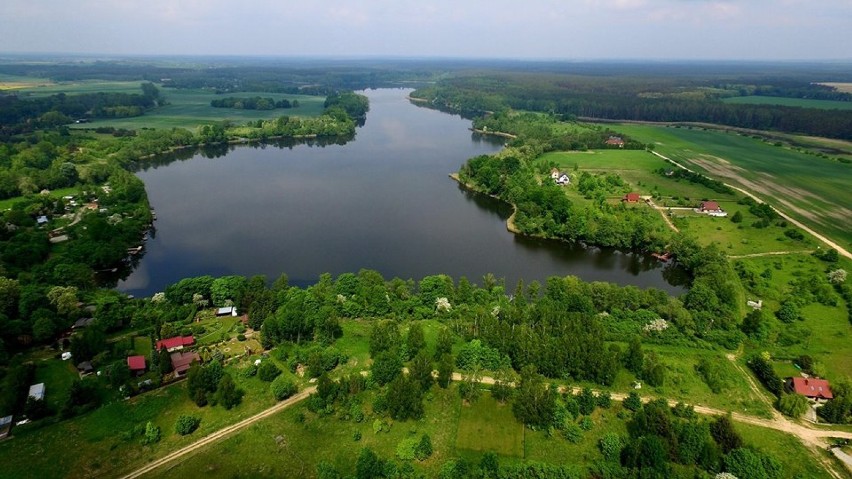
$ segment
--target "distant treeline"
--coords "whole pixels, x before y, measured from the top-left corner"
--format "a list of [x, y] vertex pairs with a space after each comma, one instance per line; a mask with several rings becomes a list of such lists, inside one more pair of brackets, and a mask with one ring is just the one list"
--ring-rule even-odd
[[[432, 106], [449, 109], [471, 116], [479, 116], [489, 111], [499, 111], [508, 107], [519, 110], [546, 112], [571, 117], [668, 122], [704, 122], [758, 130], [773, 130], [833, 138], [852, 139], [852, 110], [830, 110], [772, 105], [729, 104], [719, 101], [720, 96], [731, 96], [730, 84], [718, 84], [663, 78], [656, 84], [647, 78], [577, 76], [573, 75], [499, 73], [488, 73], [477, 76], [462, 76], [444, 80], [433, 86], [416, 91], [413, 96], [431, 101]], [[797, 86], [767, 87], [741, 91], [752, 94], [773, 94], [806, 98], [808, 94], [815, 98], [827, 95], [826, 86], [801, 84]]]
[[298, 100], [291, 101], [284, 99], [276, 101], [272, 98], [263, 98], [259, 96], [249, 98], [231, 97], [211, 100], [211, 106], [217, 108], [228, 108], [250, 110], [268, 110], [281, 109], [298, 108], [299, 104]]
[[12, 134], [28, 132], [38, 128], [48, 128], [70, 123], [80, 118], [109, 118], [138, 116], [143, 114], [145, 110], [156, 105], [159, 97], [159, 90], [152, 83], [142, 83], [142, 94], [116, 93], [88, 93], [73, 95], [61, 93], [41, 98], [20, 98], [15, 95], [0, 96], [0, 139]]

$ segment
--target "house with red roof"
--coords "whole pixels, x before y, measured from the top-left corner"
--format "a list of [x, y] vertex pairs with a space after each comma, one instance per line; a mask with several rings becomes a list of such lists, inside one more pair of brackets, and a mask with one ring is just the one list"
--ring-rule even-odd
[[627, 194], [622, 198], [622, 202], [635, 203], [639, 202], [641, 198], [640, 197], [639, 193], [633, 192]]
[[796, 377], [787, 378], [786, 384], [788, 389], [797, 394], [803, 395], [812, 401], [819, 402], [833, 399], [833, 394], [831, 391], [829, 382], [824, 379]]
[[717, 202], [713, 201], [702, 201], [699, 206], [699, 207], [695, 209], [696, 212], [706, 214], [710, 216], [719, 217], [723, 217], [727, 216], [727, 212], [722, 209]]
[[155, 350], [159, 351], [165, 349], [169, 352], [173, 352], [194, 345], [194, 336], [190, 335], [188, 336], [178, 336], [160, 340], [156, 342]]
[[147, 370], [145, 357], [141, 355], [137, 355], [135, 356], [129, 356], [127, 359], [127, 363], [128, 367], [132, 374], [139, 375], [144, 374]]
[[611, 136], [604, 142], [608, 146], [616, 146], [620, 148], [624, 148], [624, 141], [621, 137], [615, 136]]

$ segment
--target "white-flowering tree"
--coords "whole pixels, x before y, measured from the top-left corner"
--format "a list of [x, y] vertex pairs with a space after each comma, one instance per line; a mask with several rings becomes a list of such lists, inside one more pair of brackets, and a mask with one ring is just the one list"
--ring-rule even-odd
[[166, 301], [166, 297], [164, 292], [159, 292], [154, 294], [151, 298], [151, 302], [156, 304], [163, 303]]
[[452, 308], [452, 307], [447, 297], [438, 297], [435, 301], [436, 307], [436, 311], [440, 313], [449, 312]]
[[827, 273], [829, 282], [836, 285], [841, 284], [845, 282], [847, 278], [847, 272], [843, 269], [837, 269]]

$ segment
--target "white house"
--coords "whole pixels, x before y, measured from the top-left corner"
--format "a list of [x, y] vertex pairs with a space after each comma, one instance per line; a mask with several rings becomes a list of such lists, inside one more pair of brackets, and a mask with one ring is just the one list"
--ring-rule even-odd
[[556, 181], [557, 184], [561, 185], [565, 185], [570, 184], [570, 178], [566, 173], [562, 173]]
[[217, 309], [216, 317], [217, 316], [227, 316], [229, 315], [235, 317], [238, 315], [236, 307], [230, 306], [232, 307], [222, 307]]
[[43, 400], [45, 393], [45, 383], [39, 383], [30, 386], [29, 391], [28, 398], [32, 398], [35, 400]]

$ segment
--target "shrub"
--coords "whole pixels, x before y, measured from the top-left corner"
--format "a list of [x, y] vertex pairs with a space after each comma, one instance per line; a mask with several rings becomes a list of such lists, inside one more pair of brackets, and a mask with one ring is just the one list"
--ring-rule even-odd
[[783, 394], [778, 402], [778, 409], [785, 415], [795, 418], [799, 418], [808, 410], [809, 406], [808, 401], [805, 397], [798, 394]]
[[562, 432], [563, 437], [568, 441], [572, 443], [577, 443], [581, 440], [583, 436], [583, 432], [580, 426], [573, 422], [568, 422], [565, 426]]
[[192, 433], [199, 427], [201, 420], [199, 417], [192, 416], [186, 415], [180, 415], [175, 424], [175, 432], [180, 435], [184, 436]]
[[419, 442], [416, 437], [407, 437], [398, 443], [396, 450], [396, 455], [399, 459], [404, 460], [411, 460], [415, 459], [415, 452]]
[[605, 459], [609, 461], [618, 461], [623, 444], [621, 438], [618, 434], [610, 432], [601, 437], [598, 446]]
[[270, 389], [276, 400], [280, 401], [288, 398], [295, 394], [298, 390], [297, 386], [293, 381], [282, 376], [275, 378], [270, 385]]
[[262, 362], [258, 368], [258, 377], [262, 380], [268, 382], [272, 381], [281, 374], [281, 370], [270, 360], [267, 360]]
[[415, 450], [415, 458], [419, 461], [423, 461], [427, 459], [431, 456], [433, 452], [433, 448], [430, 436], [428, 434], [424, 434], [421, 438]]
[[593, 422], [589, 416], [585, 416], [580, 420], [579, 424], [580, 428], [584, 431], [589, 431], [594, 427], [594, 423]]
[[353, 434], [353, 441], [357, 442], [361, 440], [362, 438], [362, 433], [359, 431], [355, 431]]
[[145, 445], [152, 444], [160, 441], [161, 437], [161, 431], [159, 427], [154, 425], [150, 421], [146, 423], [144, 435], [142, 440], [142, 444]]
[[623, 406], [627, 409], [634, 412], [639, 410], [642, 406], [641, 400], [639, 396], [635, 391], [631, 391], [627, 397], [623, 400]]

